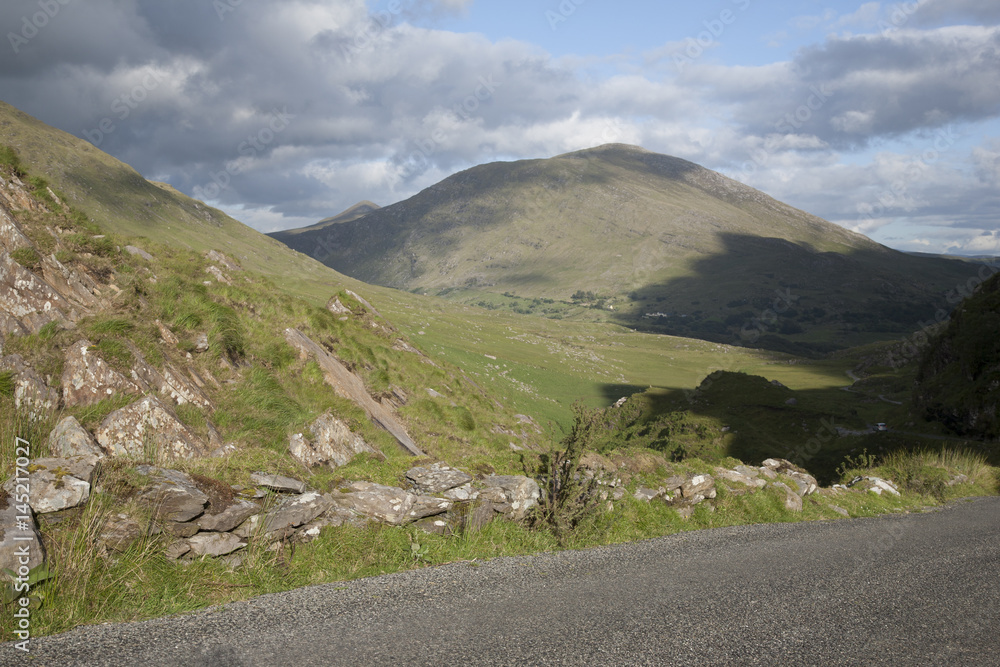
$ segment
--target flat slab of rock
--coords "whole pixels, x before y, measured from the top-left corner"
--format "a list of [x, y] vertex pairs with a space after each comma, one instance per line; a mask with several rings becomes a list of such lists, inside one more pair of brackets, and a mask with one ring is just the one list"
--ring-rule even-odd
[[20, 265], [6, 252], [0, 252], [0, 310], [21, 322], [23, 326], [33, 333], [37, 333], [42, 327], [51, 322], [60, 322], [75, 321], [76, 315], [67, 301], [50, 285], [31, 271]]
[[[33, 460], [28, 468], [30, 489], [29, 500], [32, 509], [38, 514], [50, 513], [72, 508], [82, 505], [89, 499], [93, 471], [97, 461], [94, 456], [66, 458], [46, 458]], [[4, 490], [13, 497], [16, 487], [16, 479], [12, 476], [3, 486]]]
[[162, 455], [169, 459], [183, 459], [207, 456], [210, 451], [207, 445], [175, 416], [170, 409], [154, 396], [148, 396], [130, 405], [113, 412], [106, 417], [96, 432], [96, 438], [104, 450], [112, 456], [126, 456], [143, 457], [151, 454]]
[[[745, 466], [738, 466], [737, 469], [731, 470], [719, 467], [715, 469], [715, 477], [731, 482], [740, 484], [756, 488], [763, 488], [767, 482], [759, 477], [759, 471]], [[751, 475], [740, 471], [739, 468], [745, 468], [754, 472], [755, 474]]]
[[201, 533], [189, 538], [186, 541], [190, 548], [190, 553], [196, 556], [204, 556], [217, 557], [229, 554], [248, 545], [238, 537], [230, 533]]
[[305, 466], [310, 467], [322, 464], [338, 467], [346, 464], [358, 454], [367, 453], [382, 456], [378, 450], [371, 446], [360, 436], [352, 432], [345, 422], [333, 416], [330, 411], [318, 417], [310, 427], [311, 438], [301, 433], [292, 436], [289, 443], [289, 449], [292, 455]]
[[464, 472], [441, 463], [435, 463], [427, 467], [413, 467], [404, 474], [418, 492], [428, 494], [435, 494], [444, 492], [469, 483], [473, 480], [472, 476]]
[[254, 515], [244, 524], [252, 535], [259, 525], [262, 532], [271, 536], [283, 537], [291, 534], [294, 529], [315, 519], [332, 507], [334, 503], [328, 495], [312, 492], [283, 499], [279, 504], [264, 515]]
[[202, 514], [209, 500], [208, 496], [198, 488], [193, 479], [184, 472], [145, 465], [135, 466], [136, 472], [151, 477], [151, 483], [140, 492], [139, 499], [150, 506], [158, 519], [184, 523]]
[[427, 517], [443, 513], [450, 509], [453, 503], [446, 499], [417, 495], [396, 487], [390, 487], [369, 482], [353, 482], [351, 486], [352, 492], [334, 494], [333, 499], [337, 505], [369, 519], [392, 525], [401, 525]]
[[259, 513], [261, 509], [257, 504], [241, 499], [237, 499], [222, 511], [214, 514], [204, 514], [195, 520], [201, 530], [215, 532], [227, 532], [234, 529], [255, 514]]
[[92, 344], [89, 340], [81, 340], [66, 349], [64, 368], [61, 380], [64, 404], [68, 406], [93, 405], [116, 394], [137, 394], [142, 391], [138, 385], [115, 370], [91, 350]]
[[280, 475], [261, 472], [255, 472], [250, 474], [250, 480], [252, 484], [270, 489], [279, 492], [301, 494], [307, 492], [307, 485], [302, 481]]
[[638, 487], [633, 494], [634, 498], [641, 501], [649, 502], [665, 493], [665, 489], [661, 487], [657, 489], [653, 489], [646, 487]]
[[99, 446], [90, 433], [83, 428], [75, 417], [69, 416], [62, 419], [51, 431], [48, 438], [49, 451], [58, 457], [90, 456], [98, 459], [104, 457], [105, 453]]

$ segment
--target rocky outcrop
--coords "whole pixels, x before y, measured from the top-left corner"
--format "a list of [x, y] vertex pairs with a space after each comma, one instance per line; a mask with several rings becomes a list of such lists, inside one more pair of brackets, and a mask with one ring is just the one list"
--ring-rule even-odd
[[362, 381], [336, 358], [296, 329], [285, 329], [285, 339], [300, 355], [303, 359], [313, 358], [323, 371], [325, 381], [340, 395], [350, 400], [362, 408], [374, 423], [389, 432], [406, 451], [414, 455], [423, 455], [423, 453], [394, 416], [383, 406], [374, 400], [368, 393]]
[[1, 252], [0, 257], [0, 312], [6, 313], [12, 320], [16, 320], [31, 333], [36, 333], [48, 323], [55, 322], [70, 326], [80, 316], [55, 289], [31, 271], [17, 263], [7, 252]]
[[335, 417], [328, 411], [319, 417], [310, 427], [311, 438], [307, 438], [302, 432], [290, 437], [289, 449], [293, 457], [307, 467], [325, 464], [335, 468], [347, 464], [356, 454], [369, 453], [382, 458], [382, 453], [368, 444], [361, 437], [350, 430], [346, 423]]
[[14, 354], [0, 359], [0, 371], [7, 371], [13, 373], [14, 396], [15, 406], [26, 411], [32, 418], [37, 419], [49, 414], [59, 405], [59, 395], [57, 391], [49, 387], [41, 377], [32, 369], [25, 364], [19, 355]]
[[61, 457], [88, 456], [98, 459], [106, 455], [87, 430], [83, 428], [74, 416], [69, 416], [62, 419], [49, 434], [48, 443], [50, 452], [56, 456]]
[[305, 483], [295, 479], [274, 474], [270, 474], [262, 472], [255, 472], [250, 475], [251, 483], [277, 492], [301, 494], [307, 492], [307, 487]]
[[390, 487], [370, 482], [358, 481], [349, 485], [350, 491], [331, 494], [335, 504], [358, 515], [392, 525], [403, 525], [430, 516], [443, 513], [450, 509], [453, 503], [449, 500], [425, 495], [417, 495], [396, 487]]
[[105, 418], [95, 435], [105, 452], [113, 456], [147, 457], [151, 455], [161, 456], [171, 460], [205, 456], [209, 454], [209, 448], [199, 437], [192, 432], [156, 397], [148, 396], [130, 405], [113, 412]]
[[818, 481], [805, 470], [784, 459], [778, 459], [770, 458], [762, 461], [762, 467], [791, 478], [795, 485], [794, 491], [801, 497], [815, 493], [819, 487]]
[[116, 371], [91, 350], [92, 344], [87, 340], [81, 340], [69, 347], [66, 352], [62, 381], [63, 401], [67, 407], [81, 405], [85, 406], [95, 404], [116, 394], [138, 394], [142, 390], [139, 386]]

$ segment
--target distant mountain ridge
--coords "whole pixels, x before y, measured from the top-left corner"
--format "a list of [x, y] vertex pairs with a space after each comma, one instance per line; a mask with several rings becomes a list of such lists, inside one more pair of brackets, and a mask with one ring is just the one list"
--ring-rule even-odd
[[910, 256], [783, 203], [759, 191], [689, 161], [622, 144], [611, 144], [545, 159], [489, 163], [459, 172], [407, 199], [347, 221], [271, 235], [349, 276], [385, 286], [444, 294], [453, 299], [493, 306], [497, 300], [483, 294], [511, 294], [530, 299], [584, 303], [607, 310], [606, 316], [633, 327], [729, 342], [735, 340], [781, 348], [783, 344], [839, 346], [860, 343], [909, 330], [943, 303], [943, 293], [964, 278], [970, 267], [953, 260]]

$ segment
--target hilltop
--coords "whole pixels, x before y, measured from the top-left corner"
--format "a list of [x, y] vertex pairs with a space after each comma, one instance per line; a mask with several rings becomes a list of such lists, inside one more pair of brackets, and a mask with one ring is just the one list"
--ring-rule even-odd
[[[544, 159], [484, 164], [456, 174], [406, 200], [339, 223], [271, 234], [343, 273], [367, 282], [444, 296], [463, 302], [557, 316], [603, 317], [639, 329], [802, 352], [848, 346], [910, 331], [944, 303], [944, 292], [964, 279], [970, 268], [962, 262], [906, 255], [783, 203], [759, 191], [688, 161], [627, 145], [613, 144]], [[583, 306], [603, 313], [573, 311], [565, 306]]]

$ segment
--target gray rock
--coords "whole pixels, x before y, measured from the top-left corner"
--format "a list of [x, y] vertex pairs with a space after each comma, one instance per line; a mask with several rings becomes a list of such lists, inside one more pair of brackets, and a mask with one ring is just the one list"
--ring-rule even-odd
[[183, 556], [191, 551], [191, 545], [185, 540], [177, 540], [167, 547], [164, 553], [165, 557], [171, 560], [176, 560]]
[[200, 490], [190, 476], [183, 472], [146, 465], [135, 466], [136, 472], [151, 477], [151, 483], [140, 492], [138, 499], [152, 508], [156, 518], [181, 523], [187, 522], [202, 514], [209, 499], [207, 495]]
[[845, 509], [835, 505], [829, 505], [830, 509], [845, 517], [850, 517], [850, 513]]
[[291, 454], [305, 466], [310, 467], [321, 464], [328, 464], [332, 467], [338, 467], [346, 464], [359, 453], [370, 453], [381, 457], [380, 452], [365, 442], [363, 438], [351, 431], [345, 422], [335, 417], [328, 411], [322, 415], [310, 426], [311, 438], [307, 438], [304, 434], [296, 434], [291, 437], [289, 447]]
[[162, 524], [163, 531], [175, 537], [182, 538], [188, 538], [194, 536], [199, 532], [199, 528], [198, 524], [192, 521], [181, 523], [171, 521], [167, 521]]
[[61, 296], [55, 288], [29, 270], [19, 264], [6, 252], [0, 252], [0, 311], [19, 321], [21, 325], [32, 333], [37, 333], [42, 327], [51, 322], [66, 323], [77, 320], [77, 315], [67, 300]]
[[208, 337], [206, 333], [200, 333], [195, 339], [194, 346], [195, 352], [202, 353], [208, 351], [209, 347], [209, 342]]
[[665, 489], [662, 487], [654, 490], [646, 487], [638, 487], [633, 495], [634, 498], [641, 501], [649, 502], [665, 493]]
[[797, 494], [792, 489], [782, 482], [772, 482], [771, 485], [776, 488], [784, 492], [784, 505], [786, 509], [796, 512], [802, 512], [803, 506], [802, 497]]
[[255, 472], [250, 474], [250, 480], [252, 484], [270, 489], [279, 492], [301, 494], [306, 492], [307, 486], [304, 482], [275, 474], [270, 474], [262, 472]]
[[416, 490], [421, 493], [430, 494], [441, 493], [467, 484], [473, 480], [472, 476], [466, 473], [439, 462], [427, 467], [414, 467], [406, 472], [406, 476]]
[[17, 573], [22, 564], [21, 559], [27, 557], [28, 561], [26, 566], [29, 570], [45, 563], [46, 553], [32, 511], [21, 503], [17, 503], [17, 497], [0, 491], [0, 581], [7, 578], [2, 570], [10, 569]]
[[212, 514], [204, 514], [195, 521], [202, 530], [216, 532], [227, 532], [233, 530], [251, 516], [260, 512], [261, 508], [253, 502], [237, 498], [232, 504], [220, 512]]
[[816, 493], [819, 487], [817, 480], [813, 476], [806, 473], [802, 473], [795, 471], [788, 471], [783, 473], [792, 479], [796, 486], [795, 492], [801, 497]]
[[[73, 458], [47, 458], [33, 460], [28, 469], [30, 489], [29, 500], [32, 509], [38, 514], [50, 513], [72, 508], [84, 504], [89, 498], [93, 471], [97, 461], [96, 457], [75, 457]], [[16, 479], [12, 477], [2, 486], [7, 493], [13, 495], [16, 488]]]
[[98, 536], [98, 542], [110, 550], [119, 551], [124, 551], [142, 536], [144, 532], [141, 525], [137, 521], [125, 514], [117, 514], [107, 520]]
[[452, 501], [460, 502], [474, 500], [479, 497], [479, 491], [470, 484], [464, 484], [464, 485], [445, 491], [439, 494]]
[[207, 259], [218, 264], [220, 264], [229, 271], [241, 271], [242, 269], [236, 262], [221, 252], [215, 250], [211, 250], [206, 253]]
[[138, 256], [147, 261], [152, 261], [154, 257], [147, 252], [142, 249], [135, 246], [130, 245], [126, 245], [124, 248], [125, 251], [134, 256]]
[[760, 469], [755, 467], [744, 465], [737, 465], [734, 469], [735, 472], [739, 473], [748, 477], [755, 478], [759, 477], [761, 473]]
[[681, 496], [686, 500], [699, 496], [707, 497], [710, 492], [714, 491], [714, 480], [711, 475], [703, 474], [689, 476], [680, 487]]
[[523, 476], [488, 476], [483, 478], [483, 483], [491, 487], [497, 487], [503, 490], [507, 502], [510, 506], [510, 515], [516, 519], [523, 518], [531, 508], [537, 504], [541, 494], [537, 482], [530, 478]]
[[182, 423], [174, 415], [157, 397], [148, 396], [130, 405], [113, 412], [106, 417], [96, 433], [97, 440], [107, 453], [116, 456], [146, 457], [156, 455], [171, 459], [182, 459], [205, 456], [209, 453], [208, 446]]
[[283, 537], [291, 534], [293, 529], [311, 521], [322, 514], [333, 506], [333, 502], [329, 496], [312, 492], [283, 499], [279, 504], [264, 515], [262, 519], [257, 515], [249, 519], [252, 528], [256, 528], [256, 524], [260, 523], [262, 532], [269, 535]]
[[112, 368], [95, 353], [89, 349], [93, 345], [87, 340], [81, 340], [69, 347], [66, 352], [61, 382], [64, 405], [69, 406], [81, 405], [86, 406], [93, 405], [116, 394], [138, 394], [141, 390], [137, 384]]
[[105, 453], [98, 445], [90, 433], [83, 428], [75, 417], [69, 416], [62, 419], [49, 434], [48, 441], [50, 452], [59, 457], [89, 456], [98, 459], [104, 457]]
[[190, 547], [190, 552], [195, 556], [204, 556], [217, 557], [229, 554], [248, 545], [238, 537], [230, 533], [202, 533], [189, 538], [187, 542]]
[[880, 495], [884, 492], [894, 495], [899, 496], [900, 494], [896, 486], [893, 482], [876, 477], [866, 476], [851, 482], [847, 486], [856, 490], [866, 490], [876, 494]]
[[353, 482], [351, 486], [352, 492], [333, 494], [333, 500], [337, 505], [369, 519], [392, 525], [402, 525], [429, 516], [445, 512], [452, 506], [452, 502], [445, 499], [416, 495], [399, 488], [386, 486], [369, 482]]
[[[715, 469], [715, 477], [721, 479], [731, 482], [755, 488], [762, 488], [767, 485], [765, 481], [756, 476], [751, 476], [735, 470], [729, 470], [719, 467]], [[759, 474], [759, 470], [754, 472]]]

